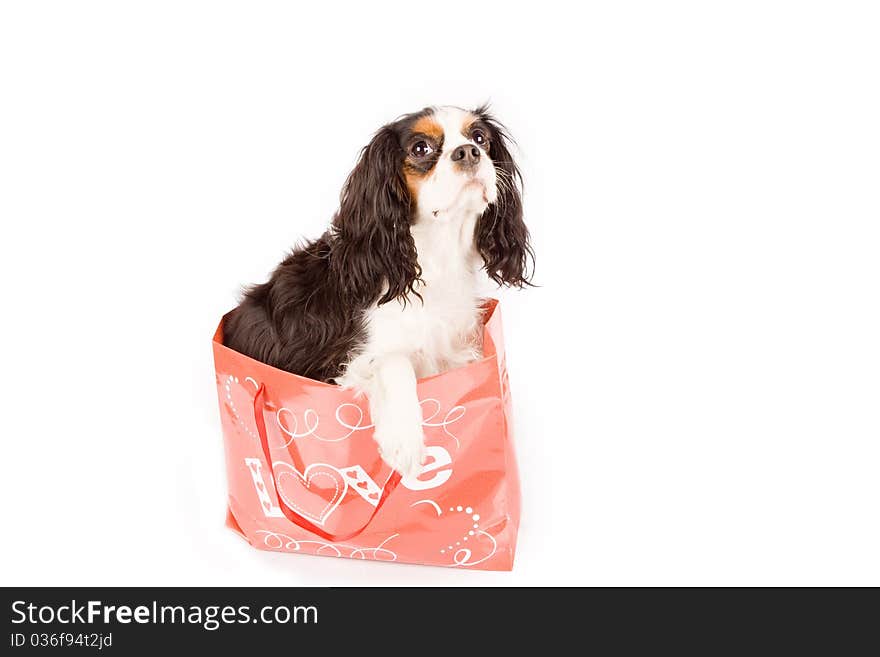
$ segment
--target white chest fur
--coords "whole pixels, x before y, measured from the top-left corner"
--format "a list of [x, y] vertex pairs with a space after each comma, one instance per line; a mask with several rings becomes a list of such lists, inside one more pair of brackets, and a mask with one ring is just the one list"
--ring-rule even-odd
[[338, 383], [361, 390], [368, 390], [374, 360], [390, 354], [406, 356], [412, 364], [416, 377], [421, 378], [466, 364], [481, 355], [480, 309], [481, 261], [474, 248], [473, 234], [476, 215], [469, 213], [458, 217], [441, 217], [414, 225], [411, 230], [416, 246], [423, 280], [415, 287], [422, 299], [412, 295], [406, 304], [398, 300], [368, 309], [365, 318], [366, 338], [361, 348], [349, 364]]

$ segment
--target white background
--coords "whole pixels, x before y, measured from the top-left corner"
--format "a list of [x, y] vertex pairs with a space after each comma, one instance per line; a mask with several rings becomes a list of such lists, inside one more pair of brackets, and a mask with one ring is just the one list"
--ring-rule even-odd
[[[2, 584], [187, 585], [532, 585], [880, 584], [880, 257], [880, 22], [872, 3], [540, 3], [361, 3], [345, 8], [325, 3], [3, 3], [0, 13], [0, 266], [3, 280], [0, 493], [2, 504]], [[513, 573], [470, 572], [258, 552], [224, 528], [225, 476], [210, 341], [215, 325], [245, 283], [262, 281], [296, 239], [321, 233], [358, 151], [383, 122], [428, 104], [474, 105], [488, 98], [518, 140], [526, 182], [526, 209], [538, 256], [537, 289], [502, 294], [525, 501], [518, 556]]]

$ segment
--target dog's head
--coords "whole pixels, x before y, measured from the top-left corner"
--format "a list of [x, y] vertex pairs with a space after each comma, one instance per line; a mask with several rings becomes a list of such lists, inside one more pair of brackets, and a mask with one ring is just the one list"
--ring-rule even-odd
[[408, 295], [420, 274], [415, 246], [410, 231], [410, 225], [423, 222], [441, 222], [469, 214], [479, 216], [474, 233], [474, 246], [483, 259], [487, 274], [498, 284], [521, 286], [528, 284], [532, 256], [527, 229], [522, 218], [521, 177], [510, 151], [509, 139], [502, 125], [483, 107], [470, 111], [452, 107], [430, 108], [403, 117], [381, 128], [362, 152], [343, 189], [340, 208], [332, 223], [337, 242], [331, 266], [358, 298], [381, 296], [379, 304]]

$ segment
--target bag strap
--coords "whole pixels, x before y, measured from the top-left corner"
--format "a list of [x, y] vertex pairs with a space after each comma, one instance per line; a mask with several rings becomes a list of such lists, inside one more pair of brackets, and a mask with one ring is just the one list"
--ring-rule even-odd
[[[331, 542], [340, 542], [348, 540], [357, 536], [365, 530], [382, 507], [390, 494], [397, 486], [401, 479], [401, 475], [395, 470], [384, 486], [382, 494], [373, 512], [362, 526], [355, 531], [344, 534], [332, 534], [325, 531], [320, 527], [292, 511], [278, 493], [267, 436], [264, 417], [264, 399], [265, 386], [261, 383], [254, 398], [254, 416], [262, 448], [268, 467], [272, 483], [279, 501], [279, 507], [286, 518], [298, 526]], [[303, 463], [295, 439], [287, 447], [295, 463]]]

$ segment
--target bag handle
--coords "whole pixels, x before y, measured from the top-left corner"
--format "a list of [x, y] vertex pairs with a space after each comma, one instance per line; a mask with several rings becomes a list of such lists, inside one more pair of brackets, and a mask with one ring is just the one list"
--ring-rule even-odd
[[[382, 507], [390, 494], [397, 486], [401, 479], [401, 475], [394, 470], [384, 486], [382, 494], [373, 512], [360, 528], [352, 532], [344, 534], [332, 534], [325, 531], [320, 527], [293, 512], [287, 505], [278, 493], [267, 436], [263, 411], [264, 405], [263, 401], [265, 386], [261, 383], [254, 397], [254, 415], [262, 450], [268, 465], [271, 481], [279, 501], [279, 507], [284, 515], [289, 521], [310, 532], [332, 542], [340, 542], [348, 540], [357, 536], [365, 530]], [[295, 439], [287, 446], [295, 465], [302, 470], [302, 461]]]

